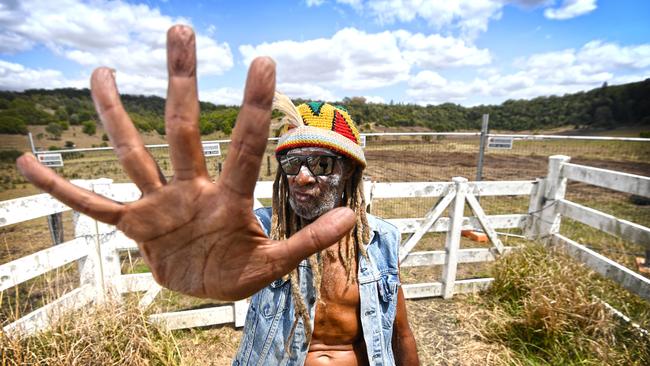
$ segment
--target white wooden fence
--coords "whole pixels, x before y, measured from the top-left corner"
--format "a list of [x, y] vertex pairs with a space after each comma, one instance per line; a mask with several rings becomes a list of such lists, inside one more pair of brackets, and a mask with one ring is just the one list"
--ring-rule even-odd
[[[543, 238], [568, 249], [569, 253], [593, 267], [602, 274], [619, 282], [626, 288], [650, 299], [650, 281], [557, 233], [561, 214], [627, 239], [649, 245], [649, 229], [564, 200], [566, 178], [650, 197], [650, 178], [569, 164], [568, 157], [555, 157], [550, 158], [548, 178], [536, 181], [469, 182], [463, 178], [454, 178], [452, 182], [387, 183], [366, 182], [367, 203], [371, 206], [374, 199], [438, 197], [440, 201], [422, 218], [387, 219], [408, 236], [400, 246], [401, 267], [410, 267], [443, 265], [443, 275], [439, 282], [403, 285], [406, 298], [440, 297], [449, 298], [454, 294], [483, 290], [491, 284], [492, 278], [456, 280], [456, 272], [458, 264], [491, 261], [513, 249], [502, 244], [495, 229], [512, 228], [525, 229], [528, 238]], [[79, 262], [80, 286], [60, 298], [4, 327], [5, 332], [29, 333], [44, 328], [62, 312], [111, 299], [120, 301], [123, 293], [144, 292], [139, 305], [144, 308], [151, 304], [161, 289], [149, 273], [121, 274], [120, 252], [137, 249], [137, 244], [113, 227], [74, 212], [75, 239], [4, 264], [0, 265], [0, 292], [75, 261]], [[151, 315], [152, 320], [162, 322], [169, 328], [174, 329], [229, 323], [242, 327], [248, 304], [245, 300], [215, 307]], [[45, 193], [0, 203], [0, 227], [71, 210]], [[527, 214], [486, 215], [476, 197], [530, 195], [530, 206]], [[138, 198], [141, 194], [133, 184], [114, 184], [108, 179], [73, 182], [118, 201], [127, 202]], [[470, 228], [484, 231], [492, 244], [491, 248], [460, 249], [461, 230]], [[445, 250], [413, 251], [419, 241], [426, 232], [446, 232]], [[255, 191], [256, 199], [271, 198], [273, 182], [259, 182]], [[462, 215], [467, 202], [474, 215], [469, 217]], [[448, 207], [449, 217], [440, 217]]]
[[650, 197], [650, 177], [573, 164], [568, 156], [557, 155], [550, 157], [547, 178], [537, 180], [536, 188], [531, 197], [529, 209], [530, 218], [526, 231], [529, 238], [540, 239], [559, 247], [576, 259], [584, 263], [603, 276], [615, 281], [628, 290], [637, 294], [646, 300], [650, 300], [650, 279], [639, 274], [569, 238], [560, 234], [561, 216], [567, 217], [607, 233], [638, 244], [650, 250], [650, 228], [619, 218], [565, 199], [566, 187], [569, 180], [645, 197]]

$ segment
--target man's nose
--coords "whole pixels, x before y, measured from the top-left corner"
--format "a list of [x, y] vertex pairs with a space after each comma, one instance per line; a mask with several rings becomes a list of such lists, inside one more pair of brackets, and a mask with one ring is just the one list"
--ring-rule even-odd
[[316, 181], [314, 176], [311, 173], [308, 168], [304, 165], [302, 165], [300, 169], [300, 170], [296, 176], [296, 182], [300, 185], [306, 185], [314, 183]]

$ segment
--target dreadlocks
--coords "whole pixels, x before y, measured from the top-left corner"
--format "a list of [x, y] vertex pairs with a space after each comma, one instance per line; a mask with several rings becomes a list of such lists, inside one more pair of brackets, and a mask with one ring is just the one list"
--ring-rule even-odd
[[[343, 264], [347, 274], [347, 285], [353, 285], [356, 280], [356, 257], [358, 253], [367, 258], [367, 254], [364, 245], [369, 242], [369, 228], [365, 208], [362, 175], [363, 168], [355, 164], [355, 169], [352, 175], [345, 183], [345, 187], [340, 205], [353, 209], [356, 215], [356, 223], [353, 229], [339, 243], [339, 249], [338, 254]], [[296, 214], [288, 203], [289, 193], [287, 177], [278, 169], [273, 186], [272, 219], [270, 237], [274, 240], [285, 240], [303, 227], [303, 220]], [[296, 267], [285, 279], [290, 279], [291, 295], [295, 308], [295, 318], [286, 345], [287, 352], [299, 320], [303, 321], [307, 344], [311, 341], [313, 323], [303, 297], [300, 290], [300, 282], [299, 273]], [[317, 253], [308, 258], [308, 262], [313, 274], [312, 285], [315, 289], [317, 302], [321, 302], [320, 293], [323, 264], [320, 258], [322, 253]]]

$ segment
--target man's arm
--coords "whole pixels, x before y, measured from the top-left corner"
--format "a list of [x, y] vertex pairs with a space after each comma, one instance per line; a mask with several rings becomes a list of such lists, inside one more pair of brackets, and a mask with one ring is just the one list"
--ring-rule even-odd
[[419, 361], [417, 351], [416, 342], [408, 322], [405, 300], [402, 288], [400, 287], [398, 291], [397, 311], [393, 329], [392, 346], [396, 365], [404, 366], [419, 365]]
[[91, 80], [91, 93], [98, 114], [125, 171], [143, 193], [138, 201], [122, 204], [75, 186], [38, 162], [32, 154], [25, 154], [17, 160], [18, 169], [32, 183], [75, 210], [117, 227], [136, 242], [156, 281], [167, 288], [194, 296], [228, 300], [245, 298], [296, 267], [302, 259], [335, 243], [353, 227], [356, 218], [349, 208], [336, 208], [285, 241], [272, 241], [264, 234], [253, 213], [253, 195], [263, 155], [266, 148], [275, 84], [275, 63], [269, 58], [257, 58], [250, 65], [241, 108], [238, 115], [224, 169], [219, 180], [213, 183], [206, 168], [198, 122], [200, 114], [197, 85], [195, 35], [190, 27], [174, 25], [167, 34], [168, 92], [165, 107], [165, 128], [175, 177], [168, 182], [160, 173], [155, 161], [147, 151], [139, 134], [122, 105], [112, 70], [105, 67], [94, 70]]

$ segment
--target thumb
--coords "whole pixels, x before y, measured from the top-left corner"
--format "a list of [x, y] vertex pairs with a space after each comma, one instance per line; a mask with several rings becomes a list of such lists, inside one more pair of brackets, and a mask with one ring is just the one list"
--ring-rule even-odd
[[289, 260], [293, 262], [291, 268], [295, 268], [301, 260], [336, 243], [354, 227], [356, 220], [356, 214], [349, 208], [341, 207], [332, 210], [323, 215], [314, 222], [305, 227], [287, 239], [286, 248]]

